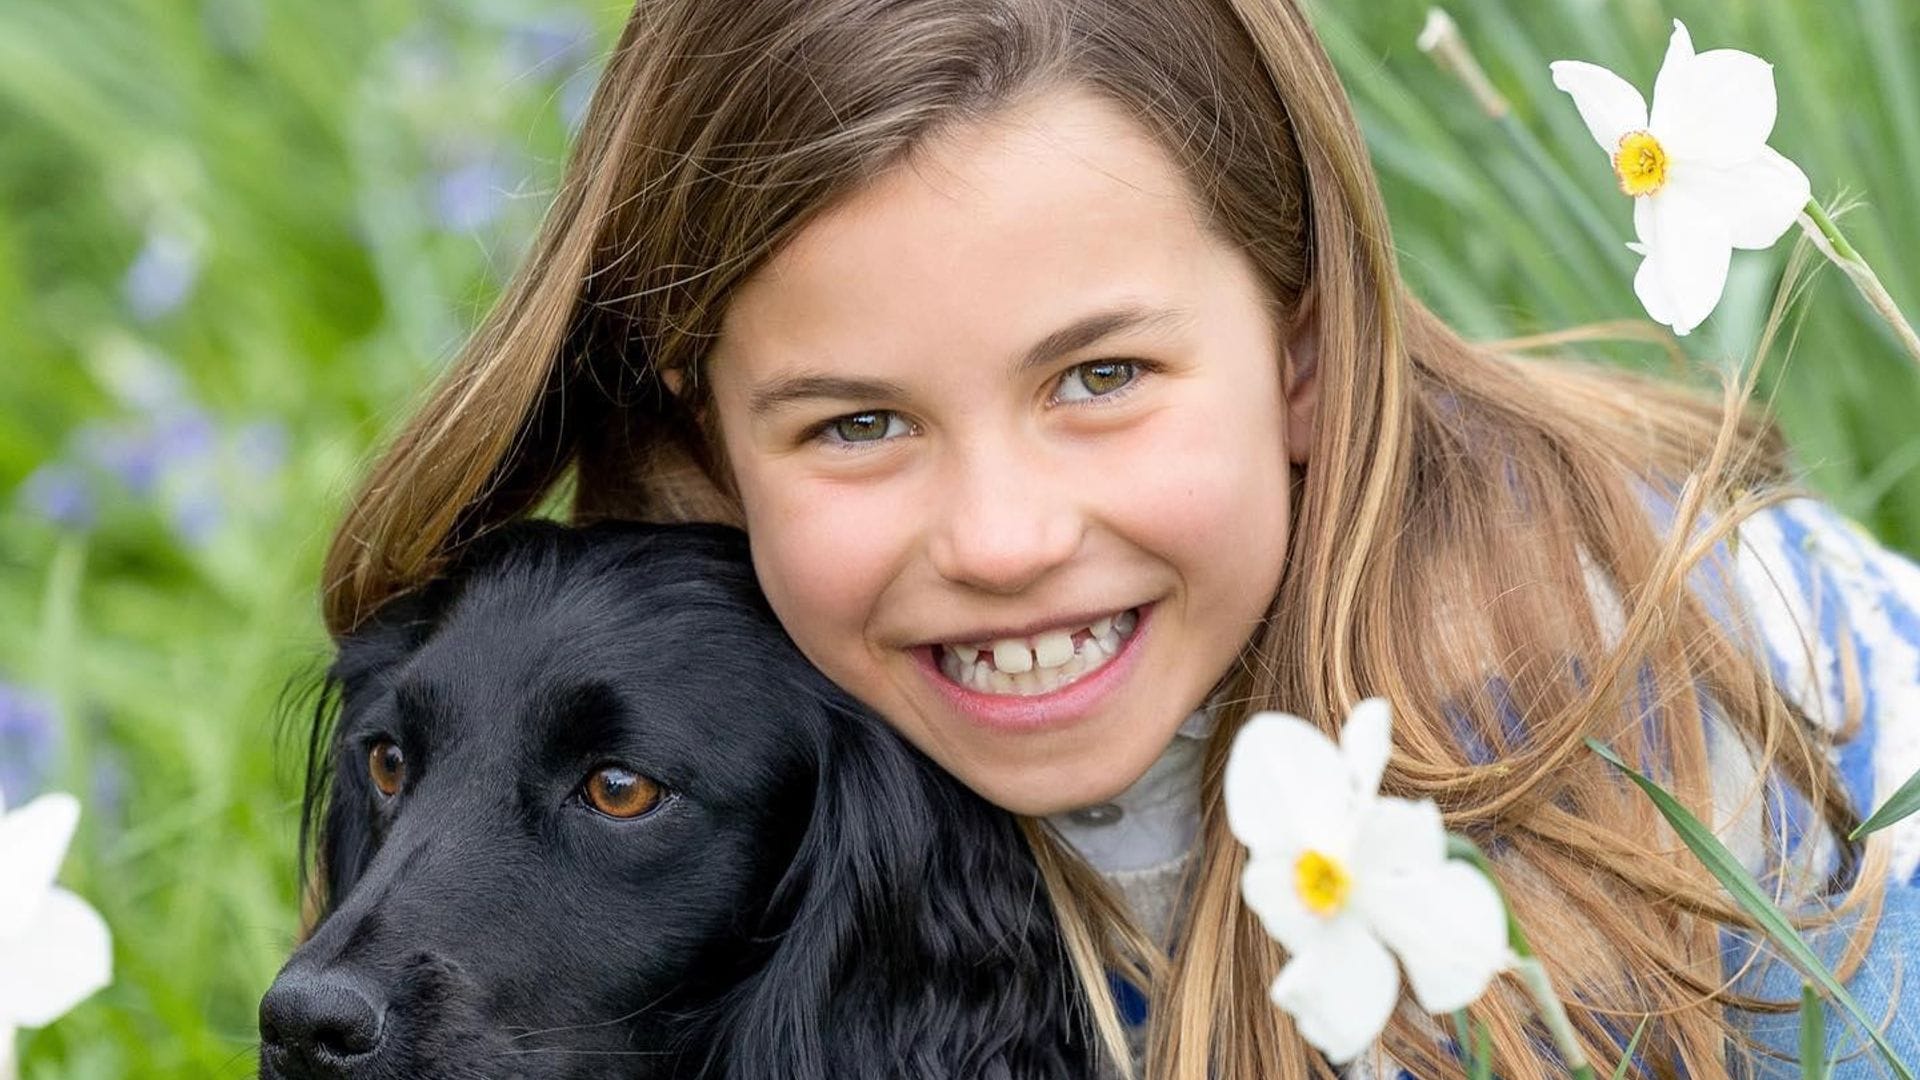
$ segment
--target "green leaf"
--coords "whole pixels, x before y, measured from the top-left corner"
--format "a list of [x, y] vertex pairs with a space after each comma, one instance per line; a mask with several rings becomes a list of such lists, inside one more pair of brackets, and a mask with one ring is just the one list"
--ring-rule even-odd
[[1622, 1080], [1626, 1075], [1638, 1046], [1643, 1036], [1650, 1017], [1643, 1017], [1633, 1033], [1612, 1075], [1612, 1080]]
[[1827, 1080], [1829, 1072], [1825, 1049], [1825, 1011], [1823, 1002], [1814, 986], [1805, 983], [1802, 995], [1800, 1039], [1800, 1059], [1802, 1080]]
[[1686, 845], [1749, 914], [1799, 970], [1847, 1010], [1872, 1039], [1897, 1076], [1914, 1080], [1914, 1072], [1900, 1060], [1875, 1024], [1844, 986], [1836, 979], [1744, 867], [1699, 820], [1662, 787], [1626, 763], [1608, 745], [1588, 737], [1587, 746], [1627, 776], [1646, 793]]
[[1460, 1047], [1460, 1052], [1469, 1080], [1491, 1080], [1493, 1055], [1490, 1030], [1469, 1018], [1465, 1010], [1461, 1009], [1452, 1013], [1456, 1044]]
[[1916, 772], [1884, 803], [1872, 815], [1849, 834], [1849, 840], [1855, 840], [1891, 825], [1920, 810], [1920, 772]]

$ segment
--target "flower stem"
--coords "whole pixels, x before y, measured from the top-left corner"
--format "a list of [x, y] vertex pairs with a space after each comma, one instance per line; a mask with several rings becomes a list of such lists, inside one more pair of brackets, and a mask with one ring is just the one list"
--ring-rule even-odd
[[1626, 248], [1615, 240], [1605, 218], [1513, 112], [1507, 100], [1494, 87], [1458, 27], [1444, 9], [1433, 6], [1416, 44], [1433, 59], [1437, 66], [1460, 81], [1484, 113], [1498, 126], [1520, 157], [1566, 206], [1598, 251], [1619, 270], [1631, 278], [1634, 267], [1625, 254]]
[[1860, 293], [1891, 328], [1897, 338], [1916, 363], [1920, 363], [1920, 336], [1902, 314], [1868, 263], [1844, 237], [1816, 200], [1809, 199], [1799, 219], [1803, 230], [1826, 257], [1846, 273]]
[[1515, 957], [1513, 969], [1536, 1003], [1540, 1016], [1560, 1053], [1568, 1073], [1577, 1080], [1596, 1080], [1596, 1075], [1588, 1062], [1563, 1005], [1553, 988], [1547, 972], [1537, 957], [1506, 899], [1505, 893], [1484, 854], [1470, 839], [1450, 833], [1447, 837], [1447, 855], [1475, 866], [1494, 886], [1508, 917], [1509, 945]]

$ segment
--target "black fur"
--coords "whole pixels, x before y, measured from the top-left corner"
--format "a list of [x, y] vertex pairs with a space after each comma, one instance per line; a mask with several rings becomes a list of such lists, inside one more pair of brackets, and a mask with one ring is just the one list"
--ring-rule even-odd
[[[523, 523], [484, 539], [445, 580], [392, 604], [341, 646], [314, 722], [303, 835], [315, 848], [323, 917], [262, 1002], [263, 1078], [727, 1078], [731, 1080], [862, 1080], [866, 1078], [1085, 1078], [1094, 1074], [1090, 1035], [1035, 865], [1014, 820], [964, 788], [817, 673], [783, 634], [754, 583], [743, 533], [720, 527]], [[630, 821], [604, 817], [580, 800], [582, 780], [608, 762], [654, 777], [672, 793], [654, 810]], [[374, 739], [392, 738], [406, 754], [406, 785], [383, 798], [367, 773]]]

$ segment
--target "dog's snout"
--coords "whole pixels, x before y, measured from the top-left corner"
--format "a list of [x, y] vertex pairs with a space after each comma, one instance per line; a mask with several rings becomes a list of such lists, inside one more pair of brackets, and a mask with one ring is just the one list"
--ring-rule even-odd
[[292, 1080], [339, 1080], [350, 1076], [354, 1067], [367, 1062], [381, 1047], [385, 1010], [357, 982], [345, 977], [296, 967], [281, 974], [261, 1001], [259, 1020], [263, 1056], [271, 1056], [280, 1074]]

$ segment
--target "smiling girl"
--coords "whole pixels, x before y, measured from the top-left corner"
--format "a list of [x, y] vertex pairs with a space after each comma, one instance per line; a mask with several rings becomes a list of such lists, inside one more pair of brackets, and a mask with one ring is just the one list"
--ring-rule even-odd
[[[1644, 1017], [1638, 1061], [1649, 1075], [1725, 1076], [1743, 1054], [1742, 996], [1727, 987], [1719, 932], [1747, 919], [1580, 740], [1595, 735], [1644, 762], [1766, 869], [1810, 868], [1820, 901], [1862, 913], [1848, 942], [1867, 947], [1890, 871], [1913, 872], [1895, 844], [1788, 843], [1773, 796], [1789, 792], [1806, 836], [1843, 835], [1920, 734], [1876, 730], [1920, 671], [1867, 665], [1903, 624], [1880, 616], [1920, 596], [1920, 572], [1795, 494], [1783, 444], [1765, 419], [1693, 391], [1574, 362], [1525, 361], [1460, 339], [1404, 289], [1361, 135], [1305, 13], [1291, 0], [640, 0], [610, 59], [546, 226], [514, 282], [452, 369], [377, 464], [336, 535], [325, 574], [328, 625], [342, 634], [480, 533], [565, 494], [572, 516], [741, 523], [774, 611], [808, 657], [956, 777], [1025, 819], [1115, 1065], [1177, 1080], [1331, 1075], [1265, 995], [1283, 959], [1238, 895], [1244, 856], [1225, 827], [1219, 782], [1229, 739], [1253, 711], [1280, 708], [1333, 727], [1361, 697], [1386, 696], [1396, 717], [1387, 792], [1437, 800], [1452, 826], [1481, 835], [1596, 1060], [1610, 1062]], [[1362, 1069], [1394, 1062], [1425, 1078], [1461, 1075], [1446, 1045], [1409, 1004]], [[1518, 1000], [1495, 994], [1480, 1005], [1510, 1077], [1552, 1076]], [[1880, 972], [1879, 952], [1842, 969]]]

